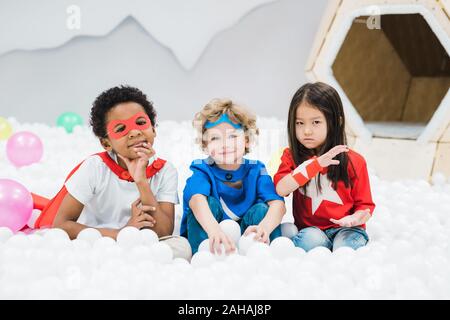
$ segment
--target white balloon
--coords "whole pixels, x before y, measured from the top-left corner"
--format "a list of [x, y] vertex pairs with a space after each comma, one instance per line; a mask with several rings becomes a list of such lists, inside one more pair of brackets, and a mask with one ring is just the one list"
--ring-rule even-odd
[[231, 219], [227, 219], [220, 222], [219, 225], [222, 230], [230, 239], [230, 240], [234, 241], [235, 245], [237, 245], [239, 240], [241, 236], [241, 229], [239, 224], [235, 221]]

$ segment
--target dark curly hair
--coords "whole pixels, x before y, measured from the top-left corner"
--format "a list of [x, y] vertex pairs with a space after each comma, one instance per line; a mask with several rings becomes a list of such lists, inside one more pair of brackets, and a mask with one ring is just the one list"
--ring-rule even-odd
[[144, 109], [147, 115], [148, 115], [153, 126], [155, 126], [156, 116], [156, 112], [151, 101], [147, 100], [147, 96], [137, 88], [125, 85], [121, 85], [109, 89], [101, 93], [96, 99], [93, 104], [90, 115], [90, 124], [95, 135], [100, 138], [107, 138], [106, 125], [106, 116], [107, 112], [118, 104], [129, 102], [134, 102], [140, 104]]

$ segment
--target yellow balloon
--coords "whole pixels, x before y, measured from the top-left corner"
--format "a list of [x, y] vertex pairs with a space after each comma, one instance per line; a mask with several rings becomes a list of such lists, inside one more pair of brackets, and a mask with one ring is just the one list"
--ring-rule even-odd
[[285, 148], [286, 147], [283, 147], [273, 153], [266, 167], [267, 170], [270, 176], [273, 178], [275, 174], [278, 170], [279, 166], [281, 163], [281, 157]]
[[2, 117], [0, 117], [0, 140], [4, 140], [8, 139], [11, 135], [13, 131], [11, 124], [4, 118]]

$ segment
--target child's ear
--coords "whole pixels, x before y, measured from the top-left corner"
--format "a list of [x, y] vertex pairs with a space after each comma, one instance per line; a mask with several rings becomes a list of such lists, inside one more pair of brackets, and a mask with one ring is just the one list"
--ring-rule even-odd
[[110, 143], [109, 139], [105, 138], [101, 138], [100, 141], [101, 144], [106, 151], [111, 151], [112, 149], [111, 143]]
[[343, 124], [343, 118], [341, 115], [339, 118], [339, 125], [342, 126]]
[[245, 149], [246, 153], [249, 153], [250, 151], [251, 142], [250, 144], [250, 138], [249, 136], [245, 136]]

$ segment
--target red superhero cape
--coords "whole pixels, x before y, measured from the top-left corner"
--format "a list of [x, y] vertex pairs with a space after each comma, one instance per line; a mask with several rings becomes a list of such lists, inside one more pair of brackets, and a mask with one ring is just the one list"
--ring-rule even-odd
[[[42, 211], [35, 223], [34, 229], [51, 227], [60, 205], [62, 201], [67, 193], [67, 188], [63, 186], [56, 196], [50, 199], [31, 193], [33, 200], [33, 208]], [[104, 162], [120, 179], [132, 182], [134, 182], [128, 171], [119, 165], [111, 158], [107, 152], [96, 153]], [[147, 167], [146, 172], [147, 178], [151, 178], [162, 169], [166, 162], [165, 160], [158, 158], [151, 165]], [[83, 162], [81, 162], [71, 171], [65, 180], [65, 182], [74, 174]]]

